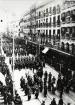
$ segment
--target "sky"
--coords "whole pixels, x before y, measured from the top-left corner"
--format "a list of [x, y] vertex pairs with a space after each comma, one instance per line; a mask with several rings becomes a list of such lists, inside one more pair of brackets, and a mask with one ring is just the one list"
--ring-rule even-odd
[[0, 20], [3, 20], [2, 24], [0, 21], [0, 25], [1, 29], [0, 27], [1, 31], [3, 27], [4, 28], [6, 26], [7, 22], [8, 22], [21, 19], [21, 18], [26, 11], [28, 11], [31, 6], [35, 3], [39, 4], [38, 5], [42, 3], [43, 1], [47, 1], [45, 0], [0, 0]]
[[0, 0], [0, 10], [2, 10], [4, 16], [6, 13], [7, 15], [8, 20], [10, 20], [10, 16], [11, 18], [12, 14], [15, 14], [14, 18], [18, 20], [21, 18], [21, 17], [32, 5], [33, 4], [36, 2], [40, 4], [42, 1], [46, 1], [44, 0]]

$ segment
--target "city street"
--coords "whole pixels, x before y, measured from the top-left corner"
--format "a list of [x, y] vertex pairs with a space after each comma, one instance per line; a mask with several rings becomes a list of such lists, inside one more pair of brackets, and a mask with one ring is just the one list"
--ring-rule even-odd
[[75, 0], [22, 0], [0, 0], [0, 15], [1, 13], [0, 20], [0, 105], [75, 105]]
[[[31, 102], [33, 105], [38, 104], [36, 105], [40, 105], [42, 102], [42, 100], [45, 100], [45, 105], [49, 105], [50, 104], [52, 99], [55, 98], [57, 103], [58, 103], [59, 99], [59, 93], [60, 92], [56, 91], [54, 96], [52, 93], [48, 92], [46, 99], [43, 95], [43, 93], [40, 93], [38, 99], [36, 100], [34, 95], [32, 93], [31, 98], [31, 99], [29, 102], [27, 96], [25, 96], [25, 94], [23, 90], [21, 89], [20, 84], [20, 80], [22, 76], [25, 78], [25, 74], [28, 74], [32, 76], [33, 78], [34, 72], [33, 74], [32, 70], [28, 69], [22, 69], [21, 71], [17, 70], [14, 71], [14, 82], [15, 86], [14, 84], [16, 90], [17, 90], [19, 95], [20, 95], [23, 102], [23, 105], [26, 105], [24, 104], [29, 105], [30, 105]], [[63, 95], [64, 105], [67, 105], [67, 103], [71, 103], [71, 105], [75, 105], [75, 92], [74, 94], [71, 90], [69, 94], [66, 94], [65, 91]], [[47, 71], [48, 75], [50, 71], [52, 74], [52, 76], [55, 76], [57, 81], [58, 73], [59, 72], [56, 72], [53, 68], [46, 64], [46, 66], [43, 70], [44, 72]], [[9, 63], [9, 57], [6, 57], [6, 62], [10, 69], [11, 69], [11, 65]]]

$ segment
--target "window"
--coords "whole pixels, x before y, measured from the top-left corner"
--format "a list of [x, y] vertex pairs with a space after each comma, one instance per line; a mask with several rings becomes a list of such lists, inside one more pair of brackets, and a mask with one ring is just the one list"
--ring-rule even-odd
[[49, 13], [52, 14], [52, 8], [50, 6]]
[[46, 38], [48, 35], [48, 30], [46, 30]]
[[48, 16], [48, 7], [46, 10], [46, 16]]
[[48, 30], [46, 30], [46, 44], [48, 41]]
[[62, 38], [65, 38], [66, 29], [63, 27], [62, 26], [61, 31]]
[[57, 5], [57, 14], [61, 13], [60, 12], [60, 7], [61, 6]]
[[61, 44], [61, 50], [63, 50], [64, 52], [65, 48], [63, 41]]
[[72, 27], [72, 38], [75, 38], [75, 27]]
[[56, 13], [56, 7], [54, 5], [53, 10], [53, 15], [57, 14]]
[[74, 22], [75, 22], [75, 10], [72, 10], [70, 16], [71, 14], [71, 21]]
[[40, 18], [41, 14], [39, 11], [39, 16]]
[[46, 18], [46, 23], [48, 23], [48, 18]]
[[71, 44], [72, 54], [74, 54], [74, 44]]
[[67, 11], [66, 15], [67, 16], [65, 17], [70, 16], [70, 11]]
[[40, 26], [40, 19], [39, 21], [39, 28]]
[[50, 27], [51, 25], [51, 16], [50, 18]]
[[70, 27], [67, 27], [66, 30], [66, 38], [70, 38]]
[[57, 32], [57, 39], [60, 39], [60, 29], [58, 29]]
[[56, 24], [56, 17], [53, 17], [53, 26], [57, 25]]
[[64, 24], [65, 22], [65, 13], [62, 13], [61, 15], [61, 19]]
[[46, 14], [48, 14], [48, 7], [46, 10]]
[[66, 52], [69, 52], [69, 43], [66, 43]]
[[55, 46], [55, 36], [56, 38], [55, 34], [55, 30], [53, 30], [53, 43]]
[[49, 30], [49, 37], [51, 41], [51, 30]]
[[57, 20], [57, 26], [60, 26], [60, 15], [58, 15]]
[[46, 25], [48, 28], [48, 18], [46, 18]]

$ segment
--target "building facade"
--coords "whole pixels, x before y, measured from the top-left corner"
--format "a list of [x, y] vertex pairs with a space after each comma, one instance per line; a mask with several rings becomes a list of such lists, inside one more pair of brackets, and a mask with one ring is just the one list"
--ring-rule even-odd
[[[59, 3], [57, 0], [53, 0], [45, 4], [41, 4], [43, 5], [37, 7], [35, 6], [32, 7], [29, 12], [25, 15], [24, 14], [24, 18], [28, 21], [23, 20], [20, 24], [23, 23], [22, 26], [22, 30], [24, 26], [24, 28], [23, 32], [27, 35], [30, 35], [31, 39], [31, 41], [36, 42], [38, 42], [38, 39], [40, 39], [39, 42], [40, 44], [46, 46], [44, 45], [49, 46], [55, 49], [60, 50], [63, 52], [65, 52], [71, 54], [75, 54], [75, 8], [74, 10], [75, 6], [75, 2], [73, 0], [72, 2], [67, 0], [68, 1], [64, 0], [59, 0]], [[26, 30], [28, 30], [28, 32], [26, 33]]]
[[61, 24], [61, 48], [62, 50], [72, 54], [75, 54], [75, 1], [65, 1], [62, 6], [61, 19], [62, 23]]

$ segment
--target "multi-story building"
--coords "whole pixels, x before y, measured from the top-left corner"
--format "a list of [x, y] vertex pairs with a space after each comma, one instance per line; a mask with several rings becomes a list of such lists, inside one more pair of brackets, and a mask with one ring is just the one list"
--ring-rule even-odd
[[55, 46], [58, 44], [56, 43], [60, 41], [60, 31], [61, 27], [60, 26], [61, 12], [61, 7], [60, 9], [61, 5], [61, 4], [60, 0], [59, 2], [53, 1], [55, 2], [51, 1], [50, 2], [41, 6], [37, 8], [36, 12], [37, 20], [37, 29], [36, 29], [39, 34], [40, 31], [41, 44], [50, 44]]
[[44, 45], [49, 46], [61, 52], [66, 52], [66, 54], [73, 54], [74, 56], [75, 52], [75, 23], [75, 2], [68, 1], [64, 0], [59, 0], [59, 2], [56, 0], [49, 0], [51, 1], [47, 3], [37, 7], [38, 6], [34, 6], [34, 7], [30, 9], [30, 11], [26, 14], [24, 16], [25, 19], [29, 21], [23, 21], [19, 24], [24, 23], [22, 24], [22, 28], [23, 30], [23, 26], [24, 24], [25, 29], [28, 23], [27, 31], [28, 30], [27, 34], [26, 32], [26, 28], [25, 30], [26, 35], [30, 35], [33, 42], [38, 42], [38, 38], [41, 40], [39, 40], [41, 45]]
[[36, 40], [36, 5], [33, 5], [30, 9], [30, 28], [31, 40], [35, 42]]
[[61, 48], [62, 50], [72, 54], [75, 54], [75, 1], [65, 1], [62, 6], [61, 19], [62, 20], [61, 27]]

